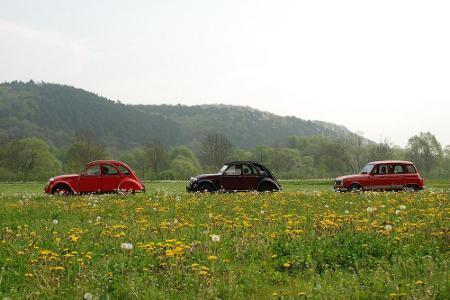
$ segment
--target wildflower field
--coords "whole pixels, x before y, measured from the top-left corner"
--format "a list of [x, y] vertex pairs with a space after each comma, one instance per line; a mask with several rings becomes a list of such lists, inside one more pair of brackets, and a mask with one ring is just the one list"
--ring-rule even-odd
[[40, 193], [0, 192], [0, 299], [46, 298], [83, 299], [180, 299], [237, 299], [346, 299], [350, 298], [399, 299], [448, 299], [450, 294], [449, 281], [449, 234], [450, 192], [446, 189], [413, 193], [334, 193], [328, 190], [289, 191], [276, 193], [193, 194], [177, 191], [161, 190], [139, 195], [93, 195], [66, 197], [53, 197]]

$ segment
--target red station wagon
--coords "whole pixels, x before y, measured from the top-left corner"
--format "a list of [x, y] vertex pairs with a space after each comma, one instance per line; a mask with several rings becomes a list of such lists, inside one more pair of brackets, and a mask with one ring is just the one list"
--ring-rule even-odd
[[343, 192], [348, 191], [375, 190], [392, 190], [396, 191], [405, 190], [413, 191], [422, 190], [424, 187], [424, 181], [421, 177], [416, 167], [412, 162], [406, 161], [378, 161], [367, 163], [363, 168], [360, 174], [344, 176], [336, 178], [334, 185], [334, 190]]
[[99, 160], [88, 163], [80, 174], [66, 175], [62, 175], [50, 178], [44, 190], [47, 193], [66, 195], [71, 194], [94, 193], [110, 193], [123, 191], [124, 192], [145, 192], [145, 187], [134, 171], [126, 164], [122, 162], [113, 160]]

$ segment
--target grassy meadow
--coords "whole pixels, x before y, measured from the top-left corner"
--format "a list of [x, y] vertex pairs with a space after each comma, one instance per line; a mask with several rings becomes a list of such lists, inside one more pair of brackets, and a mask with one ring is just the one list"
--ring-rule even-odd
[[147, 182], [148, 193], [136, 195], [94, 195], [63, 197], [43, 195], [43, 184], [0, 184], [0, 299], [47, 298], [74, 299], [217, 299], [355, 299], [449, 299], [449, 272], [450, 187], [447, 181], [430, 182], [426, 191], [414, 193], [331, 193], [331, 181], [281, 181], [284, 191], [279, 193], [191, 194], [184, 192], [185, 182]]

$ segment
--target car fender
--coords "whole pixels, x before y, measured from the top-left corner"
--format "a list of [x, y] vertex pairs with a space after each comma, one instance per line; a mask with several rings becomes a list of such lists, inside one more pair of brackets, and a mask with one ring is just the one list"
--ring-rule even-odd
[[264, 178], [258, 183], [257, 190], [259, 190], [259, 189], [262, 184], [269, 183], [273, 185], [279, 190], [281, 189], [279, 185], [273, 180], [270, 178]]
[[59, 180], [54, 182], [53, 182], [49, 190], [51, 191], [49, 192], [53, 191], [53, 190], [57, 185], [61, 184], [66, 185], [70, 188], [73, 193], [77, 193], [78, 191], [76, 190], [71, 182], [66, 180]]
[[345, 188], [349, 188], [351, 185], [355, 184], [359, 185], [362, 189], [364, 189], [364, 185], [362, 184], [358, 181], [353, 181], [349, 182], [347, 185], [347, 182], [344, 186]]
[[139, 184], [136, 180], [132, 179], [128, 179], [124, 180], [119, 183], [118, 190], [134, 190], [134, 191], [138, 190], [142, 190], [141, 184]]
[[202, 184], [206, 183], [212, 185], [217, 191], [218, 189], [218, 188], [214, 182], [208, 179], [205, 179], [198, 181], [197, 186], [198, 187]]

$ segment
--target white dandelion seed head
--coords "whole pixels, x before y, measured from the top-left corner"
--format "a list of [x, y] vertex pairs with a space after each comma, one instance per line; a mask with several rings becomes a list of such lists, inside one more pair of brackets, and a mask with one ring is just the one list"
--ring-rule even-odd
[[91, 293], [87, 292], [86, 292], [83, 297], [83, 299], [87, 300], [91, 300], [93, 299], [93, 295]]
[[214, 242], [219, 242], [221, 239], [219, 235], [214, 235], [216, 234], [212, 235], [211, 236], [211, 240]]
[[392, 225], [388, 224], [386, 226], [385, 224], [385, 228], [387, 231], [391, 231], [392, 229]]
[[56, 219], [55, 219], [51, 222], [55, 225], [56, 225], [60, 222]]
[[96, 220], [98, 223], [101, 219], [101, 217], [99, 216], [98, 217], [97, 215]]
[[402, 210], [405, 210], [406, 208], [406, 206], [405, 205], [401, 205], [398, 207]]
[[375, 207], [370, 207], [370, 205], [367, 209], [368, 214], [369, 213], [372, 213], [376, 211], [378, 209]]
[[402, 212], [400, 210], [396, 210], [395, 213], [397, 215], [398, 215]]
[[348, 214], [350, 212], [347, 210], [345, 210], [345, 214]]
[[131, 243], [122, 243], [121, 245], [121, 249], [128, 250], [132, 250], [133, 248], [133, 244]]
[[325, 208], [329, 208], [329, 205], [325, 205]]

